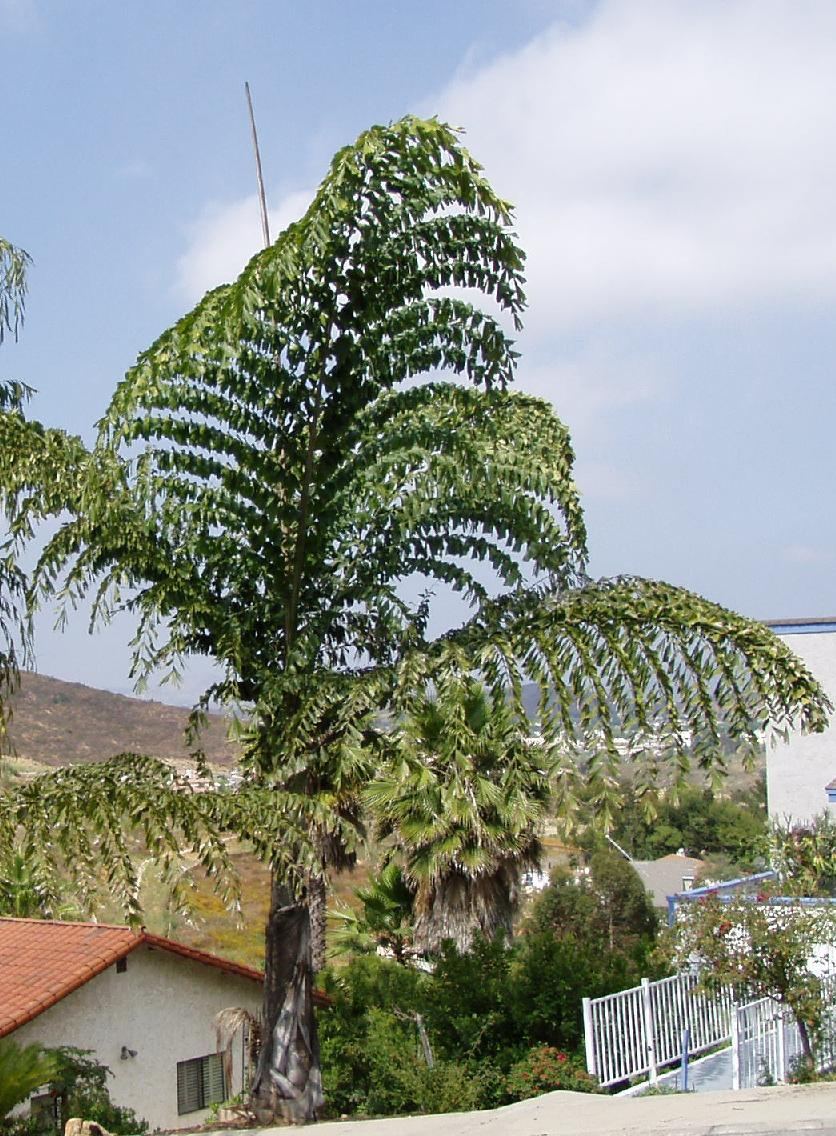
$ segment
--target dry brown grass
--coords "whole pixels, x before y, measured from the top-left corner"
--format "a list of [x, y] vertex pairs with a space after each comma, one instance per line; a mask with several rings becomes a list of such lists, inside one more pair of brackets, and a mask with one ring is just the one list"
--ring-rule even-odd
[[[184, 743], [184, 732], [188, 715], [188, 709], [124, 696], [24, 671], [20, 688], [11, 701], [13, 716], [9, 733], [16, 756], [23, 760], [51, 767], [105, 760], [119, 753], [136, 752], [167, 759], [188, 760], [188, 750]], [[226, 739], [226, 719], [213, 714], [201, 739], [208, 760], [214, 765], [229, 767], [235, 763], [237, 751]]]

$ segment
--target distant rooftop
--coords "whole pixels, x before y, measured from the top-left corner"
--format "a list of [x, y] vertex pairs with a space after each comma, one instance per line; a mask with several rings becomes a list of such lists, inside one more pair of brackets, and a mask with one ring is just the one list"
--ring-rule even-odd
[[777, 634], [799, 634], [822, 633], [836, 633], [836, 616], [829, 617], [807, 617], [784, 619], [764, 620], [765, 625], [769, 627]]
[[662, 908], [666, 907], [668, 896], [690, 889], [704, 864], [702, 859], [674, 853], [650, 861], [630, 860], [631, 864], [641, 879], [647, 891], [651, 893], [654, 906]]

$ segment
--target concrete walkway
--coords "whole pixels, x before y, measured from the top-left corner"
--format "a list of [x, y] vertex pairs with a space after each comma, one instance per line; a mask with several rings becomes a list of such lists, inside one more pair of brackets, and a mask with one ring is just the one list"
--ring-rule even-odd
[[[694, 1059], [690, 1063], [688, 1073], [688, 1086], [690, 1091], [703, 1092], [731, 1091], [732, 1087], [732, 1072], [731, 1049], [730, 1046], [708, 1056]], [[659, 1077], [659, 1084], [680, 1090], [681, 1072], [678, 1068]], [[630, 1095], [640, 1095], [640, 1090], [630, 1090]]]
[[[557, 1092], [492, 1111], [360, 1121], [331, 1121], [313, 1126], [312, 1136], [649, 1136], [786, 1136], [797, 1133], [836, 1136], [836, 1083], [805, 1086], [777, 1086], [737, 1092], [698, 1093], [648, 1097], [613, 1097], [564, 1092]], [[257, 1136], [287, 1136], [287, 1128], [254, 1130]], [[230, 1136], [228, 1131], [216, 1136]]]

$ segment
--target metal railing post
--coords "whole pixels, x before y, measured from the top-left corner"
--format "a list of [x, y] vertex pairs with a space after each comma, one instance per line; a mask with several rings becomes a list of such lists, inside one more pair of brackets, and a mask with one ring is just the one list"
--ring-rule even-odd
[[776, 1059], [775, 1082], [781, 1084], [786, 1083], [786, 1056], [785, 1033], [785, 1025], [783, 1009], [780, 1008], [775, 1016], [776, 1024]]
[[656, 1053], [654, 1021], [650, 980], [642, 977], [641, 984], [643, 1011], [646, 1035], [646, 1043], [648, 1062], [649, 1082], [654, 1085], [658, 1079], [657, 1057]]
[[594, 1034], [594, 1022], [590, 997], [584, 997], [582, 1000], [583, 1012], [585, 1048], [587, 1072], [593, 1076], [597, 1076], [595, 1039]]
[[732, 1090], [739, 1090], [741, 1086], [741, 1048], [740, 1027], [737, 1006], [733, 1004], [730, 1017], [731, 1035], [732, 1086]]

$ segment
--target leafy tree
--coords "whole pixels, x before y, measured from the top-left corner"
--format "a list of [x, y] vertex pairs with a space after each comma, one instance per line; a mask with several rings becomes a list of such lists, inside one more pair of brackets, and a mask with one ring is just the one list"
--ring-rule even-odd
[[[0, 532], [0, 751], [4, 746], [10, 709], [9, 698], [17, 687], [20, 663], [31, 659], [31, 627], [26, 602], [27, 583], [16, 556], [20, 539], [31, 535], [33, 522], [42, 516], [58, 513], [73, 500], [76, 474], [83, 461], [84, 449], [79, 440], [59, 430], [49, 430], [25, 418], [24, 410], [33, 390], [20, 380], [0, 379], [0, 521], [12, 521], [9, 533]], [[24, 320], [28, 269], [31, 264], [30, 256], [0, 235], [0, 345], [10, 333], [16, 340]]]
[[50, 1084], [58, 1102], [59, 1127], [74, 1115], [97, 1123], [115, 1136], [147, 1133], [149, 1123], [137, 1117], [132, 1109], [112, 1104], [106, 1079], [113, 1074], [110, 1069], [91, 1056], [92, 1051], [66, 1046], [48, 1051], [56, 1062], [56, 1070]]
[[719, 797], [710, 789], [692, 785], [683, 786], [676, 791], [661, 792], [649, 811], [632, 797], [629, 786], [625, 785], [624, 802], [613, 830], [614, 838], [637, 859], [652, 859], [684, 849], [688, 854], [705, 858], [723, 856], [743, 869], [752, 867], [764, 858], [768, 842], [768, 827], [764, 794], [754, 799], [750, 793], [742, 797]]
[[39, 858], [26, 857], [20, 850], [16, 849], [0, 857], [0, 914], [20, 918], [58, 918], [71, 919], [81, 917], [78, 908], [66, 900], [55, 874], [49, 870]]
[[824, 812], [807, 825], [784, 826], [778, 825], [771, 831], [772, 863], [780, 872], [783, 889], [795, 895], [808, 896], [836, 896], [836, 819], [830, 813]]
[[[560, 733], [580, 747], [592, 732], [601, 742], [585, 761], [565, 761], [557, 781], [557, 807], [569, 815], [586, 783], [602, 824], [612, 820], [619, 758], [616, 735], [634, 731], [655, 743], [638, 789], [652, 787], [662, 763], [683, 774], [691, 762], [716, 766], [722, 737], [739, 738], [754, 748], [765, 724], [823, 727], [827, 702], [807, 671], [767, 629], [670, 585], [632, 578], [591, 582], [567, 432], [545, 402], [507, 391], [516, 355], [500, 319], [477, 306], [480, 292], [518, 327], [523, 306], [522, 256], [510, 230], [511, 214], [447, 126], [410, 118], [369, 131], [337, 155], [307, 214], [252, 260], [237, 282], [214, 291], [143, 355], [118, 388], [104, 419], [94, 456], [80, 470], [72, 515], [43, 554], [39, 591], [61, 590], [71, 603], [92, 589], [97, 615], [123, 605], [137, 614], [136, 669], [175, 668], [192, 652], [216, 658], [225, 676], [206, 694], [253, 704], [255, 725], [247, 759], [252, 789], [276, 792], [277, 805], [259, 805], [255, 835], [266, 850], [278, 815], [290, 809], [292, 838], [273, 845], [276, 867], [267, 935], [265, 999], [266, 1042], [254, 1088], [263, 1108], [309, 1119], [321, 1104], [311, 993], [310, 901], [321, 897], [326, 868], [350, 855], [358, 832], [358, 792], [376, 761], [372, 713], [388, 702], [397, 715], [449, 674], [478, 672], [496, 700], [507, 696], [520, 718], [522, 678], [539, 683], [541, 727], [548, 741]], [[434, 639], [428, 634], [429, 603], [408, 604], [398, 584], [415, 573], [450, 586], [472, 607], [462, 627]], [[496, 586], [484, 585], [479, 563], [492, 567]], [[241, 823], [229, 804], [217, 820]], [[468, 380], [424, 379], [428, 371]]]
[[421, 953], [436, 953], [445, 940], [451, 939], [460, 951], [467, 950], [475, 934], [510, 936], [522, 872], [539, 864], [541, 851], [539, 832], [550, 793], [550, 755], [547, 747], [525, 741], [519, 721], [504, 700], [492, 699], [481, 685], [466, 676], [445, 676], [435, 696], [418, 701], [393, 733], [394, 757], [380, 771], [363, 795], [377, 824], [379, 837], [390, 839], [406, 877], [415, 892], [415, 944]]
[[[47, 905], [56, 899], [56, 879], [72, 883], [75, 901], [83, 911], [94, 907], [102, 888], [133, 923], [141, 922], [136, 849], [144, 849], [157, 860], [162, 878], [173, 883], [181, 873], [184, 854], [216, 877], [231, 903], [235, 898], [233, 875], [211, 802], [194, 793], [166, 763], [135, 754], [124, 754], [107, 762], [56, 770], [0, 794], [0, 847], [32, 868], [19, 879], [0, 880], [0, 886], [28, 903], [39, 892]], [[20, 892], [28, 875], [33, 888]]]
[[511, 965], [509, 991], [515, 1038], [528, 1045], [542, 1043], [578, 1051], [583, 1041], [582, 997], [600, 997], [626, 988], [636, 981], [632, 960], [620, 951], [609, 952], [602, 942], [593, 943], [570, 934], [559, 936], [546, 932], [529, 932], [520, 936]]
[[641, 977], [646, 971], [649, 953], [654, 944], [657, 927], [657, 917], [641, 879], [628, 862], [611, 850], [598, 848], [590, 857], [586, 874], [576, 877], [564, 869], [553, 873], [550, 885], [537, 897], [529, 919], [531, 927], [537, 931], [547, 932], [557, 939], [569, 938], [596, 959], [604, 952], [621, 956], [625, 976]]
[[[0, 884], [4, 904], [19, 914], [45, 914], [58, 900], [56, 880], [72, 881], [81, 907], [86, 909], [97, 889], [105, 888], [131, 921], [140, 922], [139, 885], [134, 850], [143, 846], [158, 859], [163, 878], [174, 884], [181, 876], [181, 852], [208, 869], [231, 901], [234, 897], [225, 845], [218, 835], [218, 814], [229, 824], [229, 813], [247, 802], [213, 808], [214, 802], [192, 794], [174, 772], [162, 763], [134, 755], [122, 755], [113, 761], [82, 769], [65, 769], [39, 777], [27, 785], [5, 785], [0, 797], [0, 862], [4, 867]], [[79, 506], [79, 487], [84, 484], [90, 457], [79, 439], [26, 418], [25, 409], [32, 390], [19, 381], [0, 381], [0, 517], [9, 527], [0, 540], [0, 750], [4, 742], [10, 709], [9, 697], [17, 687], [19, 663], [31, 657], [31, 628], [26, 604], [27, 582], [16, 555], [38, 521]], [[0, 237], [0, 344], [8, 333], [17, 336], [23, 321], [29, 255]]]
[[[7, 701], [17, 682], [17, 640], [22, 637], [27, 642], [28, 624], [21, 612], [20, 603], [24, 589], [23, 578], [6, 543], [0, 544], [0, 744], [3, 743], [8, 712]], [[30, 262], [29, 255], [0, 236], [0, 345], [9, 332], [16, 338], [23, 320], [26, 291], [26, 269]], [[25, 395], [26, 389], [22, 384], [0, 379], [0, 413], [18, 404]]]
[[812, 1065], [814, 1046], [822, 1023], [825, 1001], [815, 956], [818, 948], [836, 947], [836, 912], [829, 906], [804, 906], [799, 902], [762, 902], [751, 897], [723, 898], [712, 896], [680, 911], [671, 946], [673, 960], [680, 968], [698, 963], [703, 987], [710, 990], [729, 985], [743, 986], [753, 998], [769, 997], [789, 1008], [798, 1025], [805, 1062]]
[[29, 254], [0, 236], [0, 344], [4, 339], [6, 334], [10, 333], [16, 338], [24, 316], [25, 299], [27, 291], [27, 270], [32, 261]]
[[460, 952], [450, 940], [445, 943], [435, 964], [432, 982], [425, 991], [426, 1020], [441, 1055], [450, 1059], [456, 1057], [479, 1061], [488, 1060], [500, 1065], [517, 1056], [520, 1038], [514, 1017], [511, 989], [512, 953], [501, 937], [491, 938], [476, 936], [467, 952]]

